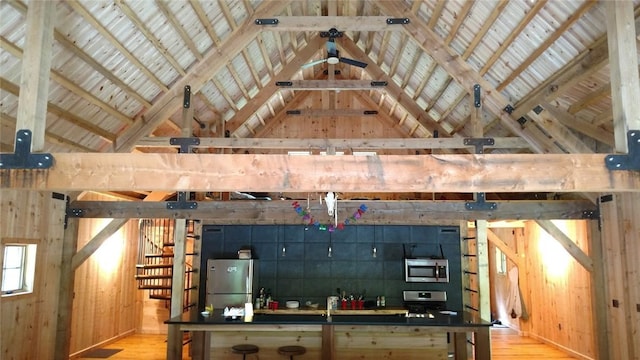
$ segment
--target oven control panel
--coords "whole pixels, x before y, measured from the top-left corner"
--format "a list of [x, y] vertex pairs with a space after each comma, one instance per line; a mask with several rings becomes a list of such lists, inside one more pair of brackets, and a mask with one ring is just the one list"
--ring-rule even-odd
[[406, 302], [443, 302], [447, 300], [446, 291], [438, 291], [416, 290], [412, 290], [410, 291], [403, 291], [403, 300]]

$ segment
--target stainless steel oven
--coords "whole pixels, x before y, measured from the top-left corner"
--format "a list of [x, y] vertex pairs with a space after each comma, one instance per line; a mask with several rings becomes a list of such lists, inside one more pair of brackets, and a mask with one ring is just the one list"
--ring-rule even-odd
[[405, 282], [442, 282], [444, 283], [449, 282], [449, 268], [447, 259], [417, 258], [405, 258]]

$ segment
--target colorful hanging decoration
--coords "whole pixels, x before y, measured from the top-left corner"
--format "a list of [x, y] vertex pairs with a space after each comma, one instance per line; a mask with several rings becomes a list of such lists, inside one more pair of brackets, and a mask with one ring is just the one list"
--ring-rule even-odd
[[308, 207], [304, 210], [298, 201], [294, 201], [292, 205], [297, 214], [302, 217], [302, 220], [307, 224], [315, 227], [322, 231], [326, 231], [333, 232], [336, 230], [343, 230], [345, 226], [355, 223], [368, 209], [365, 204], [361, 204], [357, 210], [349, 217], [344, 220], [343, 222], [335, 224], [322, 224], [314, 218], [310, 211]]

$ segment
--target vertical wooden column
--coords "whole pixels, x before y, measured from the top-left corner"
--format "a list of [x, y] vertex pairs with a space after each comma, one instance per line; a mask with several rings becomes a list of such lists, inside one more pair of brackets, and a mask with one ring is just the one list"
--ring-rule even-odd
[[490, 296], [490, 282], [489, 267], [488, 244], [488, 236], [487, 232], [488, 222], [485, 220], [476, 220], [476, 227], [477, 254], [478, 270], [478, 277], [479, 305], [479, 313], [482, 320], [491, 321]]
[[28, 129], [32, 131], [32, 151], [44, 151], [44, 140], [45, 134], [47, 102], [49, 87], [49, 76], [52, 53], [53, 32], [55, 13], [57, 2], [51, 1], [34, 1], [29, 3], [27, 14], [26, 32], [20, 84], [20, 90], [16, 124], [16, 132], [22, 129]]
[[56, 329], [55, 351], [53, 359], [58, 360], [64, 360], [69, 359], [72, 317], [74, 285], [75, 281], [75, 269], [72, 265], [72, 259], [77, 249], [77, 244], [79, 224], [79, 219], [75, 218], [68, 218], [67, 223], [67, 227], [64, 232], [62, 255], [60, 283], [58, 299], [58, 311]]
[[629, 130], [640, 130], [640, 84], [638, 68], [637, 52], [635, 28], [634, 10], [632, 1], [624, 0], [617, 1], [605, 1], [607, 24], [607, 36], [609, 52], [609, 62], [611, 78], [611, 94], [613, 109], [614, 133], [617, 152], [628, 153], [628, 146], [626, 137]]
[[525, 255], [525, 243], [524, 228], [519, 228], [514, 230], [514, 234], [516, 242], [516, 252], [519, 259], [518, 263], [519, 269], [519, 283], [521, 291], [521, 295], [523, 304], [523, 317], [520, 318], [519, 323], [520, 332], [526, 336], [530, 331], [530, 322], [528, 320], [529, 313], [526, 305], [531, 304], [531, 290], [529, 284], [529, 270], [528, 261]]
[[[175, 224], [174, 233], [174, 253], [172, 273], [171, 305], [170, 312], [170, 318], [183, 315], [185, 279], [186, 228], [186, 219], [177, 219]], [[170, 325], [168, 329], [167, 354], [167, 359], [182, 359], [182, 334], [177, 325]]]
[[599, 228], [599, 222], [595, 221], [589, 221], [589, 248], [590, 256], [593, 262], [593, 270], [591, 273], [591, 297], [593, 317], [594, 338], [594, 346], [596, 358], [600, 360], [609, 360], [609, 346], [607, 326], [607, 306], [606, 291], [605, 274], [603, 262], [602, 234]]

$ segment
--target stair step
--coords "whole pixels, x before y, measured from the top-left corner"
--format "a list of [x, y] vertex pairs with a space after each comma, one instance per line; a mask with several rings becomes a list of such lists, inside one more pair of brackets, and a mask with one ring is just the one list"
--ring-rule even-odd
[[158, 279], [171, 279], [173, 275], [169, 274], [163, 274], [161, 275], [136, 275], [135, 278], [139, 280]]
[[145, 258], [173, 258], [175, 254], [171, 253], [163, 253], [161, 254], [145, 254]]
[[171, 296], [170, 294], [168, 295], [150, 295], [149, 297], [150, 299], [165, 300], [171, 300]]
[[173, 264], [138, 264], [137, 263], [136, 268], [141, 269], [151, 269], [168, 268], [172, 268], [173, 266]]
[[169, 285], [140, 285], [139, 284], [138, 289], [155, 290], [171, 290], [172, 287]]

